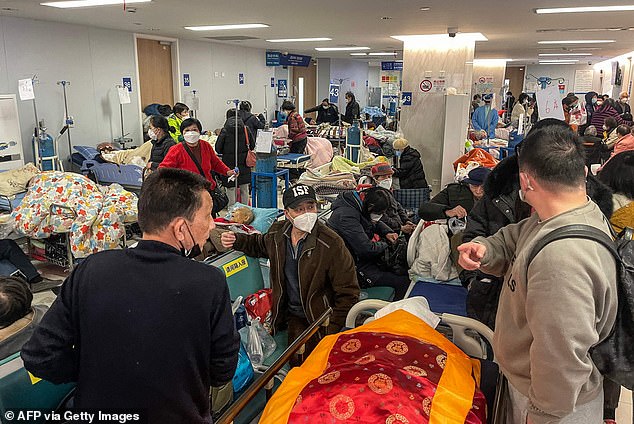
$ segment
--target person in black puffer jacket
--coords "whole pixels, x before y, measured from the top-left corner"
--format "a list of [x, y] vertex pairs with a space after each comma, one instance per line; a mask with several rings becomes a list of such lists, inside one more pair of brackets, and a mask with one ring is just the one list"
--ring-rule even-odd
[[257, 129], [265, 129], [266, 120], [262, 114], [257, 115], [257, 116], [251, 113], [252, 107], [251, 103], [248, 101], [241, 101], [239, 107], [238, 113], [240, 118], [246, 127], [250, 129], [254, 137], [257, 136]]
[[[249, 186], [251, 179], [251, 170], [246, 164], [247, 151], [255, 149], [255, 138], [249, 129], [244, 125], [243, 121], [235, 116], [235, 109], [229, 109], [226, 114], [227, 119], [216, 142], [215, 147], [216, 152], [222, 156], [222, 162], [231, 169], [239, 167], [239, 173], [237, 180], [240, 190], [241, 202], [247, 204], [249, 196]], [[226, 187], [230, 206], [236, 202], [235, 181], [228, 181], [228, 177], [222, 175], [220, 178], [224, 187]], [[236, 163], [235, 148], [236, 150], [235, 137], [235, 129], [237, 124], [238, 130], [238, 157]]]
[[152, 144], [150, 159], [147, 164], [146, 167], [153, 170], [156, 170], [167, 154], [170, 148], [176, 144], [174, 140], [170, 137], [168, 120], [164, 116], [158, 115], [154, 115], [150, 119], [148, 135]]
[[411, 147], [406, 139], [401, 138], [394, 141], [393, 146], [396, 159], [396, 165], [395, 177], [399, 178], [400, 185], [400, 189], [406, 189], [427, 188], [428, 184], [426, 180], [420, 153], [415, 149]]
[[[484, 196], [472, 209], [467, 220], [467, 227], [463, 234], [463, 242], [468, 242], [479, 236], [487, 237], [494, 234], [502, 228], [510, 224], [516, 223], [530, 216], [531, 212], [530, 206], [519, 199], [519, 169], [516, 156], [511, 156], [498, 163], [484, 183]], [[469, 289], [467, 300], [467, 311], [469, 316], [476, 319], [494, 329], [498, 302], [502, 286], [503, 279], [477, 271], [460, 271], [460, 278], [464, 286]], [[606, 217], [611, 217], [613, 208], [611, 190], [591, 174], [588, 174], [586, 184], [587, 194], [599, 207]]]
[[376, 233], [383, 239], [394, 244], [399, 236], [380, 219], [390, 206], [389, 194], [383, 188], [371, 188], [361, 193], [354, 191], [340, 194], [331, 206], [332, 214], [327, 223], [329, 227], [336, 231], [344, 241], [355, 262], [360, 286], [364, 288], [375, 286], [389, 286], [395, 289], [395, 300], [401, 300], [404, 296], [410, 283], [408, 275], [400, 275], [379, 269], [377, 262], [388, 247], [387, 241], [372, 241]]

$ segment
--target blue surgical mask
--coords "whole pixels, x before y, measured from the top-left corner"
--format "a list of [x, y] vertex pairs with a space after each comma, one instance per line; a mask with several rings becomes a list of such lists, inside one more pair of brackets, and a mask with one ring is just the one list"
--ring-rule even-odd
[[396, 157], [400, 157], [402, 155], [402, 151], [398, 150], [394, 150], [396, 151], [394, 153]]
[[597, 98], [592, 98], [592, 104], [596, 104], [597, 102]]

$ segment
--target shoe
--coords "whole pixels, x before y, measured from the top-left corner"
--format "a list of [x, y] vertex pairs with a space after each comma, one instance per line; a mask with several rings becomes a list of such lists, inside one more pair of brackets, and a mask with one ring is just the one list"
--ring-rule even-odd
[[41, 281], [35, 282], [30, 284], [31, 290], [34, 293], [42, 292], [57, 287], [61, 286], [64, 280], [54, 280], [43, 277]]

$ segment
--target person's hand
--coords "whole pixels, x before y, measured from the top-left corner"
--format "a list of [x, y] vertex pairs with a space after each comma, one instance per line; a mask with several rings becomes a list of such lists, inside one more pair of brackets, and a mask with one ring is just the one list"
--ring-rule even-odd
[[445, 210], [445, 215], [450, 218], [453, 217], [463, 218], [467, 216], [467, 211], [461, 206], [459, 205], [454, 208], [446, 211]]
[[226, 175], [227, 177], [231, 177], [237, 174], [235, 170], [229, 170]]
[[458, 246], [457, 250], [460, 254], [458, 262], [461, 267], [466, 270], [471, 271], [479, 269], [481, 265], [481, 259], [485, 256], [486, 252], [486, 246], [481, 244], [472, 242], [469, 242]]
[[416, 225], [410, 222], [407, 222], [407, 223], [401, 226], [401, 231], [406, 234], [410, 234], [415, 230], [416, 226]]
[[393, 244], [398, 240], [398, 234], [394, 233], [389, 233], [385, 236], [388, 241]]
[[151, 170], [152, 162], [147, 162], [146, 166], [144, 167]]
[[221, 235], [221, 242], [223, 247], [228, 248], [233, 248], [234, 242], [235, 244], [236, 238], [235, 233], [234, 233], [230, 231], [226, 231], [228, 232], [223, 232]]

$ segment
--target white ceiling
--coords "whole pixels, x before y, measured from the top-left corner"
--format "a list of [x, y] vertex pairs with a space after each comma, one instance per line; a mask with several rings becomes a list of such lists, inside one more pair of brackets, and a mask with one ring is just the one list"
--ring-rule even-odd
[[[228, 43], [237, 45], [308, 54], [314, 57], [327, 57], [354, 58], [347, 53], [317, 52], [312, 48], [319, 46], [369, 46], [373, 51], [402, 50], [402, 43], [389, 37], [397, 35], [446, 33], [448, 27], [457, 27], [462, 32], [481, 32], [490, 40], [476, 45], [476, 58], [510, 58], [521, 64], [536, 62], [538, 53], [564, 52], [562, 46], [538, 46], [538, 40], [615, 39], [616, 43], [591, 46], [597, 49], [589, 50], [578, 45], [572, 46], [576, 51], [593, 53], [592, 57], [582, 58], [582, 62], [596, 62], [634, 50], [634, 30], [606, 30], [586, 32], [563, 32], [565, 28], [595, 29], [600, 28], [627, 28], [634, 25], [634, 12], [589, 13], [554, 15], [536, 15], [533, 10], [538, 7], [573, 6], [593, 6], [599, 2], [614, 5], [633, 4], [634, 0], [500, 0], [316, 0], [311, 1], [267, 0], [154, 0], [150, 3], [128, 5], [129, 12], [124, 12], [122, 6], [97, 7], [80, 9], [60, 9], [38, 5], [41, 0], [0, 0], [0, 11], [2, 15], [71, 23], [171, 37], [203, 40], [208, 36], [251, 36], [259, 39]], [[271, 28], [225, 31], [195, 32], [184, 30], [184, 26], [223, 24], [230, 23], [267, 23]], [[331, 42], [274, 44], [264, 40], [274, 38], [295, 38], [300, 37], [331, 37]], [[431, 7], [430, 11], [420, 11], [420, 7]]]

